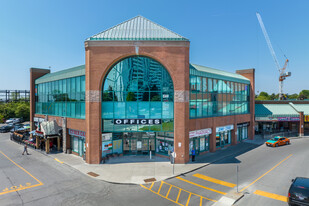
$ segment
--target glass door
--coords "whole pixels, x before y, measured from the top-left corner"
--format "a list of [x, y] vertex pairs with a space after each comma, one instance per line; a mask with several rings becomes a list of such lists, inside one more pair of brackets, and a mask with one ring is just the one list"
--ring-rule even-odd
[[199, 138], [194, 138], [193, 142], [196, 154], [197, 155], [199, 155], [199, 147], [200, 149], [199, 144]]
[[130, 152], [131, 154], [136, 155], [137, 153], [137, 139], [131, 139]]

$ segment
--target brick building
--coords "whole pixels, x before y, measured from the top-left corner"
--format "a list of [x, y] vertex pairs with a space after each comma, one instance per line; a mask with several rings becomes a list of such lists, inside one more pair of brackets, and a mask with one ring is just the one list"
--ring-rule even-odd
[[127, 155], [149, 155], [150, 151], [155, 155], [167, 157], [172, 150], [176, 152], [176, 163], [188, 163], [191, 151], [194, 147], [198, 155], [208, 152], [214, 152], [223, 147], [235, 144], [244, 139], [254, 137], [254, 69], [241, 70], [231, 73], [194, 64], [190, 64], [189, 57], [190, 41], [183, 37], [141, 16], [137, 16], [89, 38], [85, 42], [85, 52], [86, 60], [84, 65], [52, 73], [46, 69], [30, 68], [31, 92], [31, 125], [34, 129], [35, 121], [56, 120], [63, 128], [63, 149], [72, 149], [74, 154], [82, 156], [86, 153], [86, 162], [92, 164], [100, 163], [103, 157], [110, 154]]

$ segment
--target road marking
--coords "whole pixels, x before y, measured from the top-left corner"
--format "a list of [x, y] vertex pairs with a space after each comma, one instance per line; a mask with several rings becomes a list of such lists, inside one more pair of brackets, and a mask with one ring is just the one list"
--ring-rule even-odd
[[159, 189], [157, 193], [160, 193], [163, 183], [162, 181], [159, 188]]
[[[202, 199], [205, 199], [213, 202], [217, 202], [217, 201], [194, 193], [183, 189], [176, 186], [163, 181], [162, 180], [160, 186], [161, 188], [163, 184], [170, 186], [167, 196], [166, 194], [165, 196], [159, 193], [159, 190], [158, 192], [151, 190], [152, 186], [150, 187], [149, 188], [141, 184], [139, 185], [142, 187], [162, 197], [170, 201], [179, 205], [184, 206], [184, 205], [178, 202], [179, 200], [180, 195], [182, 191], [186, 192], [190, 195], [189, 196], [186, 204], [188, 204], [190, 199], [192, 195], [194, 195], [198, 197], [200, 197], [200, 206], [202, 203]], [[179, 191], [176, 200], [173, 200], [168, 197], [170, 191], [172, 187], [177, 188]]]
[[236, 186], [236, 184], [231, 183], [227, 182], [217, 179], [207, 176], [200, 174], [194, 174], [193, 176], [207, 181], [222, 185], [227, 187], [231, 187], [232, 188]]
[[190, 181], [182, 178], [180, 177], [175, 177], [178, 179], [188, 183], [202, 188], [208, 190], [221, 194], [226, 195], [227, 193], [220, 191], [210, 188], [206, 187], [202, 185], [200, 185], [196, 183]]
[[172, 187], [171, 185], [167, 193], [166, 197], [168, 197], [169, 194]]
[[277, 200], [284, 201], [282, 202], [286, 202], [288, 201], [288, 197], [276, 194], [263, 191], [259, 190], [256, 190], [254, 193], [254, 194], [270, 198]]
[[[14, 186], [13, 185], [10, 189], [12, 190], [6, 189], [5, 188], [3, 193], [2, 191], [0, 194], [1, 195], [13, 192], [22, 190], [35, 187], [43, 185], [43, 183], [32, 175], [26, 170], [22, 167], [16, 163], [2, 152], [1, 150], [0, 153], [13, 163], [22, 170], [38, 182], [38, 184], [28, 186], [24, 186], [20, 185], [20, 187]], [[28, 185], [30, 184], [25, 184]]]
[[56, 161], [62, 164], [63, 164], [63, 162], [56, 158], [54, 158]]
[[188, 198], [187, 201], [186, 206], [188, 206], [190, 201], [191, 195], [191, 193], [190, 193]]
[[270, 172], [282, 163], [293, 155], [294, 154], [290, 154], [290, 155], [281, 161], [276, 165], [268, 171], [258, 178], [251, 183], [247, 186], [245, 187], [241, 190], [239, 191], [241, 192], [248, 188], [248, 187], [252, 185], [260, 179]]

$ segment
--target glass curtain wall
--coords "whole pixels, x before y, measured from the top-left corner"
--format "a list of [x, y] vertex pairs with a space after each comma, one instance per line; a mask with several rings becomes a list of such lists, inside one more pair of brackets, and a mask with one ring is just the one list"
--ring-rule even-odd
[[35, 100], [36, 98], [35, 112], [38, 114], [67, 117], [74, 118], [85, 118], [85, 76], [80, 76], [64, 79], [38, 84], [36, 86], [37, 91]]
[[[134, 56], [125, 59], [116, 64], [109, 72], [104, 81], [102, 91], [102, 132], [132, 132], [169, 131], [173, 131], [174, 125], [173, 121], [174, 117], [174, 107], [173, 103], [174, 91], [172, 80], [166, 69], [161, 64], [154, 60], [146, 57], [138, 56]], [[161, 124], [152, 125], [130, 124], [114, 124], [114, 119], [162, 119]]]
[[250, 113], [250, 96], [249, 91], [250, 85], [246, 84], [223, 80], [192, 75], [190, 75], [190, 119], [218, 116], [225, 116], [230, 115], [245, 114]]

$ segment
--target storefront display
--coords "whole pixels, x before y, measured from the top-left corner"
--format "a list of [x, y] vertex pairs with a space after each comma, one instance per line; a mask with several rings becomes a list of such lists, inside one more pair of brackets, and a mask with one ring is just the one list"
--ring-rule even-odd
[[231, 129], [232, 131], [234, 129], [234, 125], [226, 125], [228, 126], [218, 127], [216, 129], [216, 147], [225, 147], [223, 146], [227, 145], [231, 143]]
[[69, 133], [71, 141], [71, 149], [72, 151], [77, 153], [80, 157], [84, 156], [86, 148], [85, 145], [85, 133], [86, 132], [77, 130], [69, 129]]
[[237, 139], [239, 142], [243, 141], [243, 140], [248, 138], [248, 129], [249, 123], [245, 123], [241, 124], [238, 124], [237, 127]]

